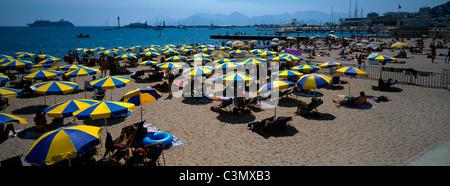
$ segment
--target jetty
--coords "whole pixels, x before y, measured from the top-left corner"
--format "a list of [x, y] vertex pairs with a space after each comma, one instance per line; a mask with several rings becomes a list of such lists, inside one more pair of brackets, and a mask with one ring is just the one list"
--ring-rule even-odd
[[[286, 40], [288, 39], [286, 38], [290, 36], [283, 36], [269, 35], [226, 35], [217, 34], [213, 35], [210, 35], [210, 38], [213, 39], [219, 39], [238, 40], [264, 40], [262, 41], [271, 40], [277, 38], [281, 40]], [[296, 38], [305, 39], [308, 37], [300, 36], [300, 37], [296, 37]], [[293, 36], [291, 36], [291, 37], [295, 37]]]

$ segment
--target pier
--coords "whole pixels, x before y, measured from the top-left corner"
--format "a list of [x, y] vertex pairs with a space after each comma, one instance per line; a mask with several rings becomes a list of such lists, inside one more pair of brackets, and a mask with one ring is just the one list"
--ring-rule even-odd
[[[264, 41], [271, 40], [275, 38], [277, 38], [281, 40], [286, 40], [288, 39], [286, 38], [290, 36], [280, 36], [271, 35], [267, 36], [267, 35], [262, 36], [258, 35], [225, 35], [217, 34], [215, 35], [211, 35], [210, 38], [213, 39], [219, 39], [238, 40], [260, 40]], [[295, 38], [306, 39], [307, 37], [300, 36], [302, 37], [297, 37]]]

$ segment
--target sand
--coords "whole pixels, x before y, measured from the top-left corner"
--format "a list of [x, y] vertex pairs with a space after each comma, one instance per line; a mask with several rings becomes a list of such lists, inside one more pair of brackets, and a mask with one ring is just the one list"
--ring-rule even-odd
[[[194, 166], [198, 165], [215, 166], [256, 166], [275, 165], [282, 166], [327, 165], [335, 166], [346, 165], [354, 166], [365, 165], [400, 165], [450, 135], [450, 114], [450, 95], [447, 89], [426, 88], [413, 85], [399, 84], [395, 85], [401, 92], [383, 92], [374, 90], [370, 87], [377, 85], [377, 81], [356, 78], [351, 81], [352, 95], [358, 95], [360, 91], [365, 91], [367, 95], [386, 96], [393, 101], [379, 103], [369, 100], [376, 107], [368, 110], [350, 109], [336, 106], [332, 100], [340, 100], [337, 95], [348, 95], [348, 84], [344, 84], [342, 90], [318, 89], [323, 95], [324, 104], [317, 108], [322, 117], [305, 117], [293, 115], [300, 100], [309, 102], [310, 98], [292, 96], [281, 100], [277, 110], [277, 116], [293, 116], [286, 131], [261, 134], [246, 129], [248, 123], [273, 116], [274, 108], [264, 108], [260, 111], [238, 115], [210, 111], [211, 106], [219, 104], [219, 102], [205, 102], [191, 98], [169, 98], [165, 91], [161, 99], [143, 106], [144, 120], [162, 130], [173, 134], [186, 143], [164, 151], [167, 166]], [[30, 98], [10, 98], [11, 106], [2, 112], [15, 114], [28, 120], [28, 125], [14, 124], [15, 130], [29, 130], [34, 126], [33, 119], [36, 109], [44, 109], [44, 96]], [[0, 144], [0, 161], [18, 155], [25, 155], [35, 140], [13, 137]], [[442, 72], [442, 68], [450, 68], [450, 64], [444, 64], [442, 60], [437, 60], [438, 64], [434, 64], [424, 55], [412, 55], [408, 53], [412, 58], [405, 59], [406, 64], [387, 64], [390, 66], [407, 67], [438, 72]], [[114, 138], [118, 137], [123, 126], [140, 121], [140, 108], [139, 107], [126, 119], [108, 120], [109, 125], [107, 129]], [[135, 82], [132, 78], [131, 84], [123, 88], [113, 89], [113, 100], [119, 100], [126, 92], [156, 83]], [[54, 96], [47, 96], [47, 106], [59, 102], [71, 99], [84, 98], [85, 93], [81, 91], [73, 94]], [[324, 61], [337, 58], [339, 50], [333, 50], [330, 57], [316, 57], [315, 60]], [[78, 121], [79, 124], [87, 124], [103, 127], [104, 120], [95, 121]], [[98, 161], [104, 152], [104, 147], [97, 146], [98, 154], [94, 156]], [[104, 100], [109, 100], [112, 91], [108, 90]], [[147, 66], [128, 69], [134, 71], [148, 68]], [[381, 53], [393, 56], [399, 51], [387, 52]], [[101, 136], [103, 142], [107, 135], [105, 129]], [[448, 52], [445, 50], [438, 50], [437, 54]], [[87, 96], [92, 96], [94, 92], [87, 92]], [[82, 80], [78, 80], [79, 85], [83, 86]], [[428, 39], [425, 46], [432, 40]], [[72, 119], [65, 119], [66, 123]]]

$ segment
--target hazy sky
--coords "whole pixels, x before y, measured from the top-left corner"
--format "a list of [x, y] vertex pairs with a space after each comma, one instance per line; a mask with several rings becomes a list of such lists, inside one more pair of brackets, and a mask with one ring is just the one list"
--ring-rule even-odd
[[[159, 1], [151, 0], [0, 0], [0, 26], [26, 26], [26, 23], [32, 23], [38, 19], [46, 19], [54, 21], [61, 19], [69, 20], [77, 26], [104, 26], [109, 18], [109, 25], [115, 25], [116, 17], [120, 16], [122, 25], [131, 23], [132, 22], [149, 20], [149, 22], [154, 21], [157, 16], [166, 16], [179, 19], [188, 17], [196, 13], [218, 14], [217, 13], [229, 14], [233, 12], [238, 12], [248, 16], [270, 15], [288, 13], [293, 13], [299, 11], [317, 10], [330, 14], [332, 5], [335, 13], [344, 13], [348, 14], [350, 0], [157, 0]], [[358, 0], [358, 12], [363, 8], [364, 16], [369, 12], [377, 12], [381, 14], [390, 11], [397, 11], [399, 3], [402, 8], [400, 11], [412, 12], [417, 12], [420, 7], [428, 6], [433, 7], [447, 2], [447, 0]], [[352, 9], [354, 10], [356, 0], [352, 0]]]

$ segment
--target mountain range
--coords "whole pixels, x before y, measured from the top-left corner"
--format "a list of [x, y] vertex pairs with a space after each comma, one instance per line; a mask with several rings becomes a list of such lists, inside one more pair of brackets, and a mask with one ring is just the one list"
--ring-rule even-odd
[[282, 24], [286, 23], [291, 22], [292, 19], [296, 19], [301, 22], [308, 24], [320, 24], [330, 22], [338, 23], [340, 18], [347, 18], [349, 14], [339, 13], [334, 13], [333, 18], [331, 14], [318, 11], [300, 11], [293, 13], [287, 13], [276, 15], [272, 15], [254, 16], [250, 17], [238, 12], [234, 12], [228, 15], [224, 14], [215, 14], [213, 15], [205, 13], [197, 13], [193, 15], [186, 18], [177, 19], [166, 16], [159, 16], [152, 21], [148, 21], [149, 25], [156, 25], [160, 24], [161, 20], [164, 20], [166, 25], [212, 25], [210, 24], [219, 25], [243, 25], [266, 24]]

